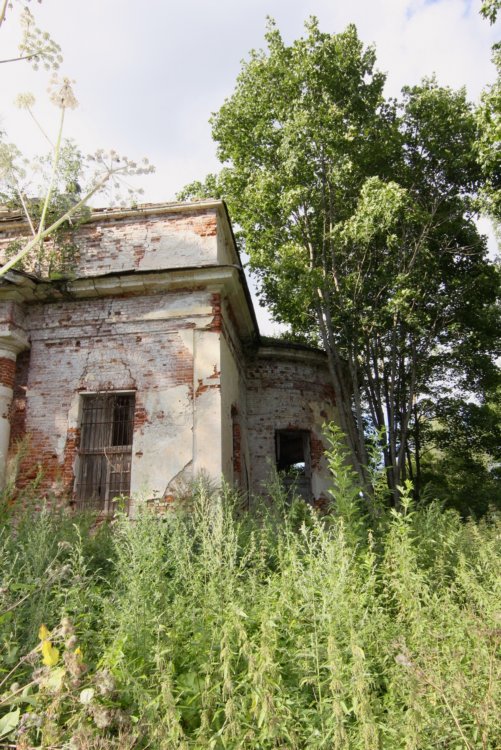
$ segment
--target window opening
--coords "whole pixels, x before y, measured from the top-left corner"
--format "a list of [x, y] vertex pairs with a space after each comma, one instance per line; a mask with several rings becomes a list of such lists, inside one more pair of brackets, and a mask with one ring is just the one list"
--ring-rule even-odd
[[276, 462], [277, 470], [283, 474], [284, 485], [291, 495], [294, 491], [307, 501], [311, 501], [311, 472], [310, 449], [310, 433], [302, 430], [278, 430], [276, 434]]
[[128, 393], [104, 393], [82, 395], [82, 412], [78, 478], [76, 488], [76, 502], [82, 507], [90, 507], [110, 513], [113, 498], [119, 495], [128, 495], [130, 491], [130, 482], [135, 395]]

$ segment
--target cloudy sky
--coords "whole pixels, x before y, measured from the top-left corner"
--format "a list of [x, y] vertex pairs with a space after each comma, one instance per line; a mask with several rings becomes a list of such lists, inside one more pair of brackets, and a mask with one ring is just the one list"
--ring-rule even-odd
[[[241, 62], [252, 48], [262, 47], [267, 15], [274, 17], [287, 42], [301, 35], [305, 18], [317, 15], [322, 31], [339, 32], [353, 21], [363, 41], [376, 46], [378, 67], [387, 73], [387, 94], [397, 95], [401, 87], [435, 73], [440, 83], [455, 87], [466, 86], [470, 99], [477, 100], [483, 87], [495, 78], [489, 48], [501, 34], [479, 16], [480, 0], [263, 0], [65, 0], [44, 0], [42, 4], [30, 3], [41, 28], [48, 31], [61, 46], [65, 57], [61, 72], [75, 80], [80, 108], [69, 113], [66, 134], [76, 139], [84, 151], [112, 148], [136, 160], [146, 155], [156, 166], [156, 174], [142, 178], [146, 201], [170, 201], [184, 184], [218, 168], [207, 119], [232, 91]], [[48, 129], [54, 128], [56, 113], [46, 101], [48, 74], [32, 72], [26, 63], [0, 65], [0, 128], [26, 152], [44, 149], [26, 116], [11, 105], [17, 93], [31, 91], [37, 96], [39, 114]], [[0, 32], [1, 58], [14, 57], [20, 33], [16, 17], [18, 3]]]

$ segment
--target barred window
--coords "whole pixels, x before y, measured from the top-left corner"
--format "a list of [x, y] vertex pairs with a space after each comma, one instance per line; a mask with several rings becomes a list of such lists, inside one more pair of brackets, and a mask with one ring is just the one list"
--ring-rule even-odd
[[113, 498], [119, 495], [128, 495], [130, 491], [130, 478], [135, 397], [132, 393], [100, 393], [82, 395], [82, 411], [78, 474], [76, 488], [76, 501], [79, 506], [110, 512]]

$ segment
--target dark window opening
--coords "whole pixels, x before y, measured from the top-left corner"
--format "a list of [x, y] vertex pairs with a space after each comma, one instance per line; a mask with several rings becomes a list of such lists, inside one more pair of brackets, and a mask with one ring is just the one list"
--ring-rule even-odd
[[276, 434], [276, 460], [277, 470], [283, 474], [284, 485], [291, 495], [294, 491], [307, 501], [311, 501], [311, 472], [310, 449], [310, 432], [299, 430], [278, 430]]
[[82, 395], [82, 412], [78, 475], [76, 489], [76, 501], [79, 506], [108, 512], [112, 511], [112, 500], [119, 495], [127, 496], [130, 491], [130, 480], [135, 398], [134, 394], [116, 393]]

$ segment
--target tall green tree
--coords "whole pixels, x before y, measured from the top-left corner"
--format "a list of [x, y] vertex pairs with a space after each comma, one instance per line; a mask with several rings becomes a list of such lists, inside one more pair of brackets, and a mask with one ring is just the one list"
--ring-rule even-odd
[[354, 466], [371, 501], [367, 439], [379, 440], [392, 503], [398, 503], [399, 488], [408, 476], [420, 483], [419, 411], [422, 398], [433, 401], [439, 389], [483, 388], [473, 369], [481, 360], [488, 370], [492, 363], [493, 307], [496, 291], [496, 272], [486, 259], [485, 244], [475, 228], [471, 199], [480, 186], [481, 172], [475, 157], [476, 119], [463, 91], [444, 90], [433, 79], [404, 90], [400, 103], [383, 99], [384, 76], [375, 69], [375, 51], [362, 45], [353, 26], [338, 34], [321, 33], [315, 18], [306, 23], [306, 36], [287, 46], [272, 21], [266, 34], [267, 51], [253, 52], [239, 74], [235, 91], [213, 118], [213, 134], [224, 166], [219, 176], [186, 188], [184, 196], [216, 191], [227, 200], [254, 270], [260, 279], [262, 295], [277, 320], [289, 323], [292, 333], [320, 343], [326, 350], [341, 421]]
[[[497, 77], [494, 83], [484, 90], [478, 113], [479, 136], [477, 144], [479, 160], [481, 165], [484, 178], [484, 184], [481, 192], [482, 206], [498, 226], [501, 222], [501, 77], [501, 41], [493, 45], [492, 54], [492, 59], [497, 71]], [[501, 0], [485, 0], [481, 8], [482, 15], [494, 25], [501, 7]]]

